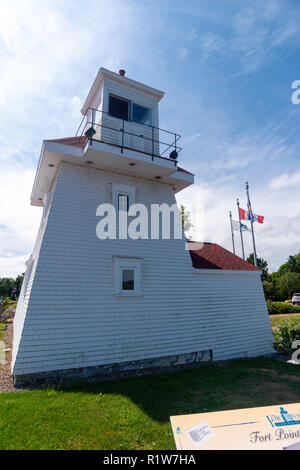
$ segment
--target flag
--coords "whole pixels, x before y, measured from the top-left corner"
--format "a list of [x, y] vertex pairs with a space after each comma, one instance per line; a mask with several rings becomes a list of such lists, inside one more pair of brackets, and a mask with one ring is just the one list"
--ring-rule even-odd
[[264, 222], [264, 216], [260, 216], [255, 214], [252, 214], [252, 220], [253, 222], [257, 221], [259, 223], [263, 224]]
[[241, 221], [242, 220], [250, 220], [249, 213], [249, 212], [241, 208], [239, 208], [239, 213]]
[[252, 222], [254, 222], [256, 221], [262, 224], [264, 221], [264, 216], [260, 216], [255, 214], [253, 214], [252, 209], [251, 207], [249, 197], [248, 200], [248, 204], [247, 202], [248, 209], [248, 213], [249, 219], [247, 220], [251, 220], [252, 217]]
[[257, 222], [262, 224], [264, 221], [264, 216], [257, 215], [252, 213], [251, 207], [248, 207], [249, 211], [239, 208], [239, 212], [241, 220], [251, 220], [251, 214], [252, 216], [252, 222], [258, 221]]
[[246, 224], [239, 223], [239, 221], [232, 220], [232, 226], [233, 230], [240, 230], [240, 227], [242, 231], [249, 231], [249, 229]]

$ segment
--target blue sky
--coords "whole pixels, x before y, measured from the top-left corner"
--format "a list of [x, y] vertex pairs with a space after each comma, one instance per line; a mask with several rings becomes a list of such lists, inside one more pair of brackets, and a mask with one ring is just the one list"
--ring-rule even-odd
[[[296, 0], [249, 1], [221, 0], [197, 1], [92, 0], [85, 2], [81, 0], [15, 0], [11, 2], [0, 0], [0, 56], [1, 60], [0, 93], [1, 128], [0, 132], [1, 196], [0, 227], [0, 276], [16, 275], [24, 270], [24, 262], [31, 254], [42, 210], [30, 206], [29, 199], [36, 167], [43, 139], [73, 136], [80, 120], [80, 108], [98, 69], [102, 66], [114, 71], [125, 68], [126, 76], [166, 91], [160, 106], [160, 126], [181, 133], [183, 150], [180, 156], [180, 165], [196, 174], [195, 185], [178, 195], [178, 202], [201, 209], [201, 215], [195, 215], [193, 222], [204, 240], [217, 242], [231, 250], [231, 242], [228, 213], [231, 209], [236, 218], [235, 200], [239, 196], [242, 207], [246, 207], [244, 181], [249, 181], [254, 212], [265, 216], [265, 224], [255, 226], [258, 255], [267, 259], [273, 271], [290, 255], [300, 251], [299, 231], [300, 223], [300, 169], [299, 156], [300, 106], [292, 103], [292, 82], [300, 78], [300, 3]], [[251, 251], [251, 234], [245, 234], [246, 254]], [[236, 235], [237, 252], [241, 254], [239, 240]]]

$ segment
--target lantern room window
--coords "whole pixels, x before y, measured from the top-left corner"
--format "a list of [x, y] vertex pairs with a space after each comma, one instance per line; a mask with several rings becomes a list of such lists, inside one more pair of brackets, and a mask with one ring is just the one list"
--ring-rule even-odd
[[151, 109], [125, 99], [125, 98], [118, 97], [113, 95], [109, 95], [109, 109], [108, 111], [111, 116], [128, 121], [132, 121], [141, 124], [152, 125], [152, 113]]
[[121, 119], [128, 120], [130, 119], [130, 102], [124, 99], [110, 95], [109, 98], [109, 114], [114, 117]]
[[151, 109], [132, 103], [132, 120], [138, 123], [143, 124], [151, 125]]

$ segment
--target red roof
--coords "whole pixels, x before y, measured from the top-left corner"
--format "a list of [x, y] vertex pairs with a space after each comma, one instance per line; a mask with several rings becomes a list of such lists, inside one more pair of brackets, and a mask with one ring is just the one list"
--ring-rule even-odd
[[194, 269], [209, 269], [232, 270], [260, 271], [261, 270], [250, 263], [246, 261], [215, 243], [206, 242], [202, 243], [197, 243], [198, 247], [195, 242], [189, 241], [190, 254], [192, 259]]
[[75, 146], [84, 147], [85, 144], [88, 139], [86, 136], [78, 136], [74, 137], [69, 137], [63, 138], [46, 140], [50, 142], [55, 142], [66, 145], [71, 145]]

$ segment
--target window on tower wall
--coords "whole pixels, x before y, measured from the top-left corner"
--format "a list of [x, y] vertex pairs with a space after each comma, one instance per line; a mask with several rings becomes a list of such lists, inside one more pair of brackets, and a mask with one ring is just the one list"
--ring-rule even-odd
[[127, 185], [113, 184], [112, 185], [112, 202], [114, 206], [117, 213], [128, 213], [129, 209], [135, 202], [135, 187]]
[[135, 283], [134, 280], [135, 276], [135, 272], [134, 269], [128, 269], [124, 268], [123, 270], [122, 268], [122, 291], [134, 291], [135, 287]]
[[129, 195], [125, 194], [118, 194], [118, 211], [124, 212], [128, 212], [129, 208]]
[[115, 283], [116, 295], [121, 296], [141, 296], [141, 266], [142, 258], [135, 258], [119, 257], [114, 257], [115, 271]]

